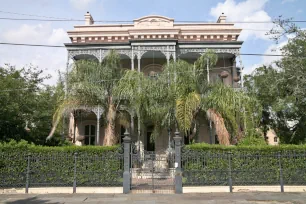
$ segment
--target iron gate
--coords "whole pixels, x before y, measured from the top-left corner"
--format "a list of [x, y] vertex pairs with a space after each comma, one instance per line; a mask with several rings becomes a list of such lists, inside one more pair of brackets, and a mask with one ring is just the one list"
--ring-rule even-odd
[[135, 193], [175, 193], [175, 155], [173, 151], [156, 152], [142, 151], [136, 150], [132, 146], [131, 151], [131, 164], [130, 168], [131, 178], [131, 191]]

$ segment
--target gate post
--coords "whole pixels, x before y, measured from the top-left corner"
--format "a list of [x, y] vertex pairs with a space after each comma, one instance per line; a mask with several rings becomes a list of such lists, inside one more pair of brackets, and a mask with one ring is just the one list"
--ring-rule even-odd
[[123, 182], [123, 193], [126, 194], [130, 193], [131, 178], [130, 171], [130, 149], [131, 139], [129, 136], [129, 135], [127, 128], [124, 134], [125, 137], [123, 138], [124, 146], [124, 165]]
[[281, 152], [278, 152], [279, 167], [279, 173], [280, 177], [279, 175], [280, 181], [280, 186], [282, 194], [284, 191], [284, 187], [283, 176], [283, 172], [281, 160], [281, 155], [282, 157]]
[[73, 193], [76, 193], [77, 177], [77, 157], [78, 153], [76, 151], [74, 154], [74, 169], [73, 184]]
[[26, 182], [25, 193], [28, 193], [29, 188], [30, 176], [30, 164], [31, 156], [32, 155], [28, 154], [27, 158], [27, 162], [26, 177]]
[[181, 161], [181, 138], [179, 134], [178, 130], [176, 130], [174, 139], [175, 143], [175, 178], [175, 193], [178, 194], [182, 194], [182, 178]]

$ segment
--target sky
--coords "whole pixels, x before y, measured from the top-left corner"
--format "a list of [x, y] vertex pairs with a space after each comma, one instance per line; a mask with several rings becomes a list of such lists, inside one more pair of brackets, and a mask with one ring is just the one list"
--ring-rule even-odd
[[[103, 20], [107, 21], [120, 20], [130, 21], [148, 15], [161, 15], [173, 18], [177, 21], [216, 21], [222, 12], [227, 16], [227, 20], [232, 22], [251, 21], [271, 21], [279, 16], [296, 20], [306, 20], [305, 14], [306, 10], [306, 0], [187, 0], [81, 0], [11, 0], [9, 1], [1, 0], [0, 18], [10, 17], [11, 18], [43, 18], [5, 13], [8, 12], [71, 19], [84, 19], [84, 15], [88, 10], [95, 20]], [[84, 22], [72, 22], [70, 21], [60, 22], [16, 21], [0, 20], [0, 42], [37, 44], [60, 45], [70, 42], [66, 30], [73, 30], [73, 25], [82, 25]], [[51, 78], [45, 82], [52, 85], [57, 82], [58, 76], [58, 71], [64, 71], [67, 60], [67, 51], [63, 48], [22, 47], [18, 46], [0, 45], [0, 66], [7, 64], [13, 65], [20, 68], [31, 64], [38, 67], [51, 76]], [[268, 30], [272, 28], [274, 24], [255, 24], [239, 23], [234, 25], [239, 28], [245, 29], [241, 34], [238, 40], [244, 41], [242, 46], [241, 53], [280, 54], [279, 48], [286, 44], [287, 40], [283, 39], [277, 44], [265, 34]], [[245, 73], [251, 73], [255, 68], [264, 64], [269, 64], [278, 59], [278, 57], [248, 56], [242, 56], [242, 64], [245, 69]], [[298, 25], [305, 29], [306, 23]]]

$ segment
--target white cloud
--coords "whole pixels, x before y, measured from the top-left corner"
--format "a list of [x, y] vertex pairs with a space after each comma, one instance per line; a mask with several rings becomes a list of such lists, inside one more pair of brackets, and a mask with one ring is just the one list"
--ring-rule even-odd
[[70, 0], [70, 2], [74, 8], [81, 10], [87, 9], [89, 5], [90, 4], [95, 2], [97, 0]]
[[[278, 44], [274, 44], [270, 45], [264, 53], [264, 54], [271, 55], [280, 55], [282, 54], [281, 49], [284, 46], [288, 43], [288, 40], [286, 40]], [[279, 56], [263, 56], [262, 59], [262, 64], [267, 65], [271, 65], [273, 66], [275, 61], [279, 60], [283, 57]]]
[[[65, 48], [54, 48], [38, 47], [16, 46], [3, 45], [3, 49], [0, 50], [0, 66], [6, 63], [20, 67], [31, 64], [39, 67], [39, 68], [44, 70], [45, 75], [49, 74], [53, 77], [47, 81], [45, 83], [51, 84], [55, 84], [58, 78], [58, 70], [64, 71], [67, 57], [67, 52]], [[20, 43], [39, 44], [58, 45], [62, 45], [66, 42], [70, 42], [68, 36], [64, 29], [61, 28], [53, 29], [50, 24], [42, 24], [32, 25], [24, 24], [18, 28], [4, 31], [0, 37], [0, 40], [4, 42]]]
[[295, 0], [282, 0], [282, 4], [295, 2]]
[[55, 29], [53, 29], [49, 23], [45, 24], [41, 24], [33, 25], [24, 24], [19, 27], [20, 28], [8, 30], [3, 32], [2, 37], [6, 42], [24, 43], [25, 42], [35, 44], [45, 44], [60, 45], [64, 42], [69, 42], [69, 39], [67, 34], [65, 30], [61, 28]]
[[[246, 68], [244, 74], [251, 74], [255, 69], [264, 65], [267, 66], [271, 65], [272, 67], [276, 67], [274, 63], [282, 58], [282, 56], [262, 56], [260, 62], [255, 64], [251, 66]], [[286, 40], [278, 44], [273, 44], [269, 46], [263, 54], [270, 55], [280, 55], [282, 54], [281, 49], [284, 46], [288, 43], [288, 40]]]
[[[225, 0], [225, 3], [218, 3], [215, 7], [210, 9], [210, 14], [216, 18], [218, 18], [222, 12], [227, 16], [227, 21], [232, 22], [263, 21], [271, 21], [272, 19], [265, 10], [264, 12], [264, 7], [269, 0], [248, 0], [240, 2], [236, 2], [235, 0]], [[270, 38], [264, 34], [274, 26], [272, 24], [252, 23], [253, 24], [243, 23], [236, 23], [235, 26], [241, 28], [246, 28], [241, 34], [239, 40], [245, 40], [250, 37], [253, 37], [266, 40]], [[262, 30], [264, 31], [257, 31]]]

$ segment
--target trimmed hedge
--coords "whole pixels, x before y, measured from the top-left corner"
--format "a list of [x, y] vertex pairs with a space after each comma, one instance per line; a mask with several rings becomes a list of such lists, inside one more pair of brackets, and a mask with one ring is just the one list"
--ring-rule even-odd
[[282, 177], [285, 185], [306, 185], [306, 145], [302, 145], [258, 146], [227, 146], [203, 144], [194, 144], [183, 147], [182, 157], [183, 179], [184, 185], [229, 185], [229, 178], [231, 177], [233, 185], [280, 185], [280, 164], [282, 169]]
[[54, 147], [47, 147], [31, 145], [26, 142], [17, 143], [13, 141], [14, 142], [0, 144], [0, 187], [24, 187], [26, 182], [26, 176], [28, 161], [29, 158], [30, 165], [29, 184], [30, 187], [48, 186], [72, 186], [74, 178], [74, 168], [76, 165], [76, 176], [77, 186], [122, 186], [123, 160], [123, 155], [119, 152], [119, 146], [108, 147], [96, 146], [92, 146], [80, 147], [76, 146]]
[[[26, 175], [29, 157], [30, 161], [29, 187], [50, 186], [73, 186], [74, 174], [74, 169], [76, 166], [76, 176], [77, 186], [122, 186], [123, 164], [123, 152], [118, 151], [120, 146], [107, 147], [97, 146], [92, 146], [80, 147], [76, 146], [56, 147], [46, 147], [30, 145], [25, 142], [12, 142], [4, 144], [0, 144], [0, 188], [15, 187], [24, 187], [26, 183]], [[284, 185], [306, 185], [306, 145], [256, 146], [233, 146], [227, 147], [219, 145], [199, 144], [185, 146], [182, 151], [183, 185], [195, 185], [199, 186], [204, 185], [229, 185], [229, 178], [231, 177], [233, 185], [280, 185], [280, 163], [282, 170], [282, 174]]]

